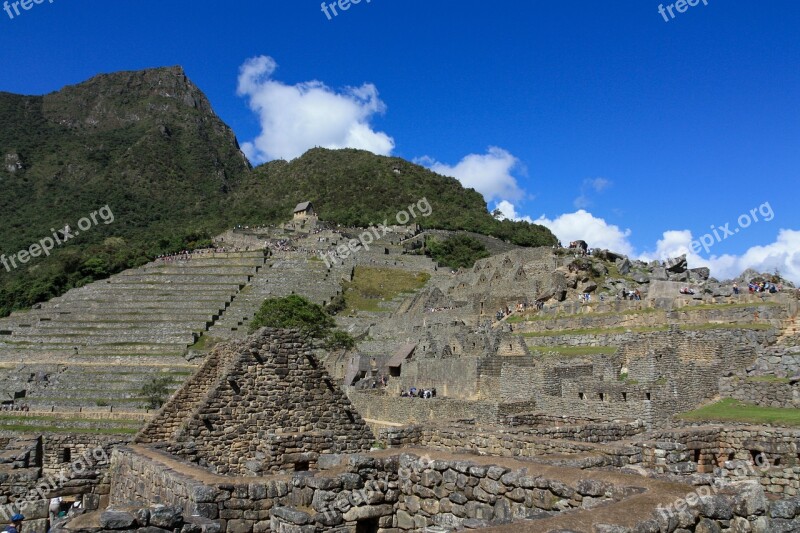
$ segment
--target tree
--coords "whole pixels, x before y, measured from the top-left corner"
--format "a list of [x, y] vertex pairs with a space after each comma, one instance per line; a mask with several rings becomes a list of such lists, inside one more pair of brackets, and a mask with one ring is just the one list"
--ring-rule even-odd
[[303, 335], [316, 338], [325, 338], [335, 326], [335, 321], [320, 305], [313, 303], [298, 295], [292, 295], [282, 298], [274, 298], [265, 300], [251, 323], [249, 327], [251, 333], [262, 327], [268, 327], [286, 329], [299, 329]]
[[473, 237], [466, 235], [455, 235], [442, 242], [436, 239], [430, 238], [426, 243], [426, 253], [440, 264], [448, 267], [455, 268], [463, 267], [468, 268], [472, 267], [477, 260], [491, 256], [484, 245], [479, 241]]
[[328, 334], [326, 340], [325, 347], [330, 350], [335, 350], [339, 349], [346, 350], [352, 349], [356, 344], [356, 340], [347, 332], [340, 330], [334, 330]]
[[153, 409], [159, 409], [165, 402], [171, 393], [169, 389], [173, 382], [173, 378], [165, 376], [153, 378], [150, 382], [144, 384], [141, 390], [141, 394], [148, 400], [148, 408]]

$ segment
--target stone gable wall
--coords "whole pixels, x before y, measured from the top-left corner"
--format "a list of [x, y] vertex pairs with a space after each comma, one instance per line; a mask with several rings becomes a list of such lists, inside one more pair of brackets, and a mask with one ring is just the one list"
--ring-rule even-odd
[[296, 331], [265, 329], [237, 346], [239, 351], [181, 426], [176, 435], [177, 442], [169, 448], [179, 456], [207, 466], [218, 473], [244, 475], [295, 468], [298, 463], [313, 466], [318, 453], [354, 452], [369, 449], [374, 438], [361, 417], [343, 393], [335, 384]]

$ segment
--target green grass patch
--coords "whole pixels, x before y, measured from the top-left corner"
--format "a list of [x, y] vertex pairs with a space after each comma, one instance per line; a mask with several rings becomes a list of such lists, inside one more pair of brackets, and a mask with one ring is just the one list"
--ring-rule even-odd
[[14, 422], [23, 423], [28, 421], [51, 422], [76, 423], [109, 424], [119, 426], [140, 426], [145, 422], [143, 421], [128, 419], [101, 419], [79, 418], [68, 418], [52, 416], [0, 416], [0, 427], [2, 427], [8, 422]]
[[547, 346], [536, 346], [528, 348], [532, 351], [545, 354], [550, 353], [554, 353], [563, 356], [576, 356], [599, 355], [612, 355], [616, 352], [616, 348], [608, 346], [601, 346], [597, 347], [593, 346], [557, 346], [553, 347]]
[[[537, 332], [526, 332], [519, 334], [525, 337], [548, 337], [566, 335], [591, 335], [614, 334], [624, 333], [629, 331], [636, 333], [645, 333], [665, 331], [669, 330], [669, 325], [663, 325], [660, 326], [622, 327], [602, 328], [593, 328], [558, 330], [553, 330]], [[734, 330], [740, 329], [766, 331], [774, 328], [771, 324], [760, 323], [724, 324], [710, 323], [695, 325], [682, 325], [678, 327], [684, 331], [702, 331], [723, 329]]]
[[669, 326], [642, 327], [637, 327], [591, 328], [563, 330], [557, 330], [538, 332], [527, 332], [519, 334], [525, 337], [548, 337], [566, 335], [592, 335], [611, 334], [624, 333], [629, 331], [637, 333], [643, 333], [663, 331], [667, 331]]
[[189, 349], [200, 351], [205, 351], [209, 350], [218, 343], [222, 341], [221, 340], [208, 335], [203, 334], [199, 338], [193, 345], [189, 346]]
[[430, 280], [430, 273], [412, 273], [397, 269], [389, 268], [376, 268], [359, 266], [355, 268], [353, 281], [343, 284], [345, 303], [345, 312], [355, 309], [360, 311], [375, 312], [387, 311], [379, 305], [382, 302], [391, 300], [401, 294], [413, 292], [422, 288]]
[[792, 381], [788, 378], [782, 378], [775, 376], [751, 376], [744, 379], [745, 382], [756, 383], [774, 383], [787, 384]]
[[678, 419], [689, 421], [706, 421], [737, 422], [757, 424], [770, 424], [800, 427], [800, 409], [761, 407], [748, 404], [728, 398], [686, 413], [676, 415]]
[[732, 330], [741, 329], [765, 331], [767, 330], [774, 329], [772, 325], [765, 323], [742, 323], [738, 324], [707, 323], [703, 324], [699, 324], [681, 325], [680, 328], [685, 331], [700, 331], [724, 329]]
[[680, 311], [707, 310], [716, 309], [734, 309], [769, 306], [778, 306], [782, 304], [772, 301], [767, 302], [753, 303], [755, 302], [744, 303], [709, 304], [690, 305], [684, 308], [676, 309]]
[[0, 431], [28, 432], [41, 433], [58, 433], [81, 434], [95, 434], [110, 435], [125, 434], [132, 435], [138, 432], [140, 428], [63, 428], [47, 426], [38, 426], [13, 425], [9, 426], [0, 426]]

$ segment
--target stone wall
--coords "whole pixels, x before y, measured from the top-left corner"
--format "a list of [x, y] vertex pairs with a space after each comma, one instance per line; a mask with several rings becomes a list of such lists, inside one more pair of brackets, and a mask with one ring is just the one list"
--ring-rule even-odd
[[495, 402], [483, 401], [470, 401], [437, 397], [429, 399], [409, 398], [377, 394], [352, 390], [349, 395], [350, 401], [363, 418], [372, 421], [396, 423], [438, 423], [444, 421], [472, 418], [485, 422], [497, 421], [499, 410], [499, 404]]
[[251, 475], [266, 471], [305, 469], [313, 466], [319, 453], [354, 452], [371, 448], [373, 436], [361, 417], [341, 390], [334, 383], [297, 331], [264, 328], [247, 340], [218, 347], [209, 357], [200, 372], [191, 378], [136, 440], [142, 443], [160, 441], [168, 446], [172, 453], [203, 465], [217, 473]]
[[800, 456], [797, 451], [800, 440], [800, 429], [768, 427], [732, 426], [688, 427], [652, 432], [644, 441], [632, 443], [642, 449], [642, 465], [657, 472], [684, 475], [698, 473], [706, 473], [728, 479], [742, 479], [757, 480], [768, 493], [792, 497], [800, 494]]
[[[325, 531], [339, 533], [363, 530], [388, 531], [420, 531], [427, 527], [470, 528], [500, 527], [496, 531], [516, 532], [536, 525], [536, 531], [551, 532], [568, 530], [577, 532], [620, 531], [719, 531], [722, 525], [741, 531], [752, 523], [759, 532], [774, 526], [793, 526], [798, 510], [797, 504], [772, 504], [772, 509], [759, 485], [749, 482], [733, 483], [695, 501], [685, 496], [693, 490], [690, 486], [610, 473], [594, 473], [506, 460], [491, 462], [487, 459], [387, 453], [347, 456], [321, 456], [320, 472], [238, 481], [234, 478], [198, 479], [196, 472], [181, 473], [180, 464], [165, 468], [166, 458], [121, 447], [114, 455], [114, 480], [111, 497], [113, 506], [160, 503], [180, 507], [185, 514], [205, 519], [208, 532], [208, 519], [217, 522], [222, 533]], [[135, 529], [140, 524], [130, 523], [125, 529]]]
[[[749, 324], [755, 322], [771, 323], [776, 325], [788, 316], [787, 307], [783, 305], [767, 304], [754, 302], [750, 305], [725, 306], [696, 308], [686, 307], [676, 310], [660, 310], [653, 307], [654, 302], [622, 302], [598, 303], [587, 305], [569, 303], [561, 304], [533, 320], [521, 323], [519, 327], [521, 331], [532, 332], [559, 331], [575, 329], [656, 327], [668, 324], [695, 325], [712, 323], [731, 324]], [[569, 313], [565, 316], [558, 316], [562, 313]]]
[[234, 343], [217, 345], [201, 366], [163, 406], [156, 416], [140, 431], [135, 440], [141, 443], [163, 442], [171, 440], [184, 422], [188, 414], [198, 407], [198, 401], [208, 395], [215, 384], [223, 378], [226, 366], [236, 355], [243, 344]]
[[401, 377], [392, 379], [399, 384], [393, 385], [396, 390], [403, 389], [408, 390], [412, 387], [421, 388], [437, 388], [437, 396], [452, 398], [465, 399], [474, 399], [477, 393], [478, 369], [478, 357], [452, 357], [445, 359], [431, 359], [424, 358], [414, 359], [403, 363]]
[[788, 408], [800, 408], [800, 386], [797, 382], [769, 381], [763, 381], [753, 378], [735, 376], [719, 378], [719, 385], [720, 395], [725, 398], [732, 398], [750, 404], [765, 407]]
[[[641, 450], [631, 445], [600, 442], [607, 438], [611, 441], [618, 440], [641, 431], [643, 427], [638, 421], [625, 424], [600, 424], [578, 428], [537, 428], [521, 427], [510, 429], [502, 427], [469, 423], [453, 424], [445, 426], [409, 426], [402, 428], [389, 428], [379, 431], [379, 439], [392, 448], [400, 448], [412, 446], [441, 451], [466, 451], [484, 456], [536, 458], [541, 461], [552, 455], [559, 457], [556, 463], [582, 468], [609, 466], [622, 466], [641, 462]], [[571, 437], [575, 440], [567, 440], [563, 437]]]
[[747, 368], [747, 374], [750, 376], [762, 376], [767, 375], [781, 377], [792, 377], [800, 374], [800, 346], [788, 347], [790, 346], [774, 346], [770, 350], [761, 352], [752, 366]]

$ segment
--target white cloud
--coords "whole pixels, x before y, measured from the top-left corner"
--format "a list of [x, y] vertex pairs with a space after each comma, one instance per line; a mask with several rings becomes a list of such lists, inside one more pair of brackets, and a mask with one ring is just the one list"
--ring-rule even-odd
[[390, 155], [395, 145], [393, 138], [383, 132], [375, 131], [369, 123], [373, 117], [384, 112], [386, 107], [379, 97], [377, 89], [373, 84], [366, 83], [359, 87], [348, 87], [338, 91], [330, 88], [320, 81], [311, 81], [288, 85], [272, 78], [278, 66], [273, 57], [261, 56], [249, 59], [241, 66], [238, 81], [238, 94], [248, 99], [249, 106], [259, 117], [262, 132], [253, 141], [242, 143], [242, 149], [251, 161], [257, 163], [279, 158], [288, 159], [296, 158], [307, 150], [316, 146], [334, 149], [349, 147], [363, 149], [382, 155]]
[[427, 156], [414, 160], [419, 164], [426, 166], [436, 173], [457, 178], [466, 188], [472, 188], [481, 193], [488, 202], [502, 200], [517, 200], [522, 198], [526, 195], [511, 172], [520, 168], [520, 161], [507, 150], [496, 147], [489, 147], [486, 154], [471, 154], [464, 157], [460, 162], [453, 166], [439, 162]]
[[751, 247], [741, 255], [724, 254], [719, 256], [715, 255], [705, 258], [691, 251], [692, 233], [688, 230], [664, 232], [663, 238], [658, 241], [654, 253], [643, 254], [642, 258], [647, 260], [655, 258], [661, 260], [686, 254], [690, 267], [706, 266], [711, 269], [712, 275], [720, 279], [729, 279], [737, 277], [748, 268], [761, 272], [774, 272], [777, 268], [783, 277], [796, 284], [800, 284], [800, 231], [788, 229], [781, 229], [775, 242], [762, 246]]
[[591, 248], [607, 249], [627, 255], [633, 255], [634, 249], [628, 239], [632, 232], [628, 229], [621, 229], [617, 226], [608, 223], [603, 219], [597, 217], [582, 209], [572, 213], [568, 213], [551, 220], [542, 215], [535, 223], [543, 225], [549, 228], [566, 247], [570, 241], [585, 240]]

